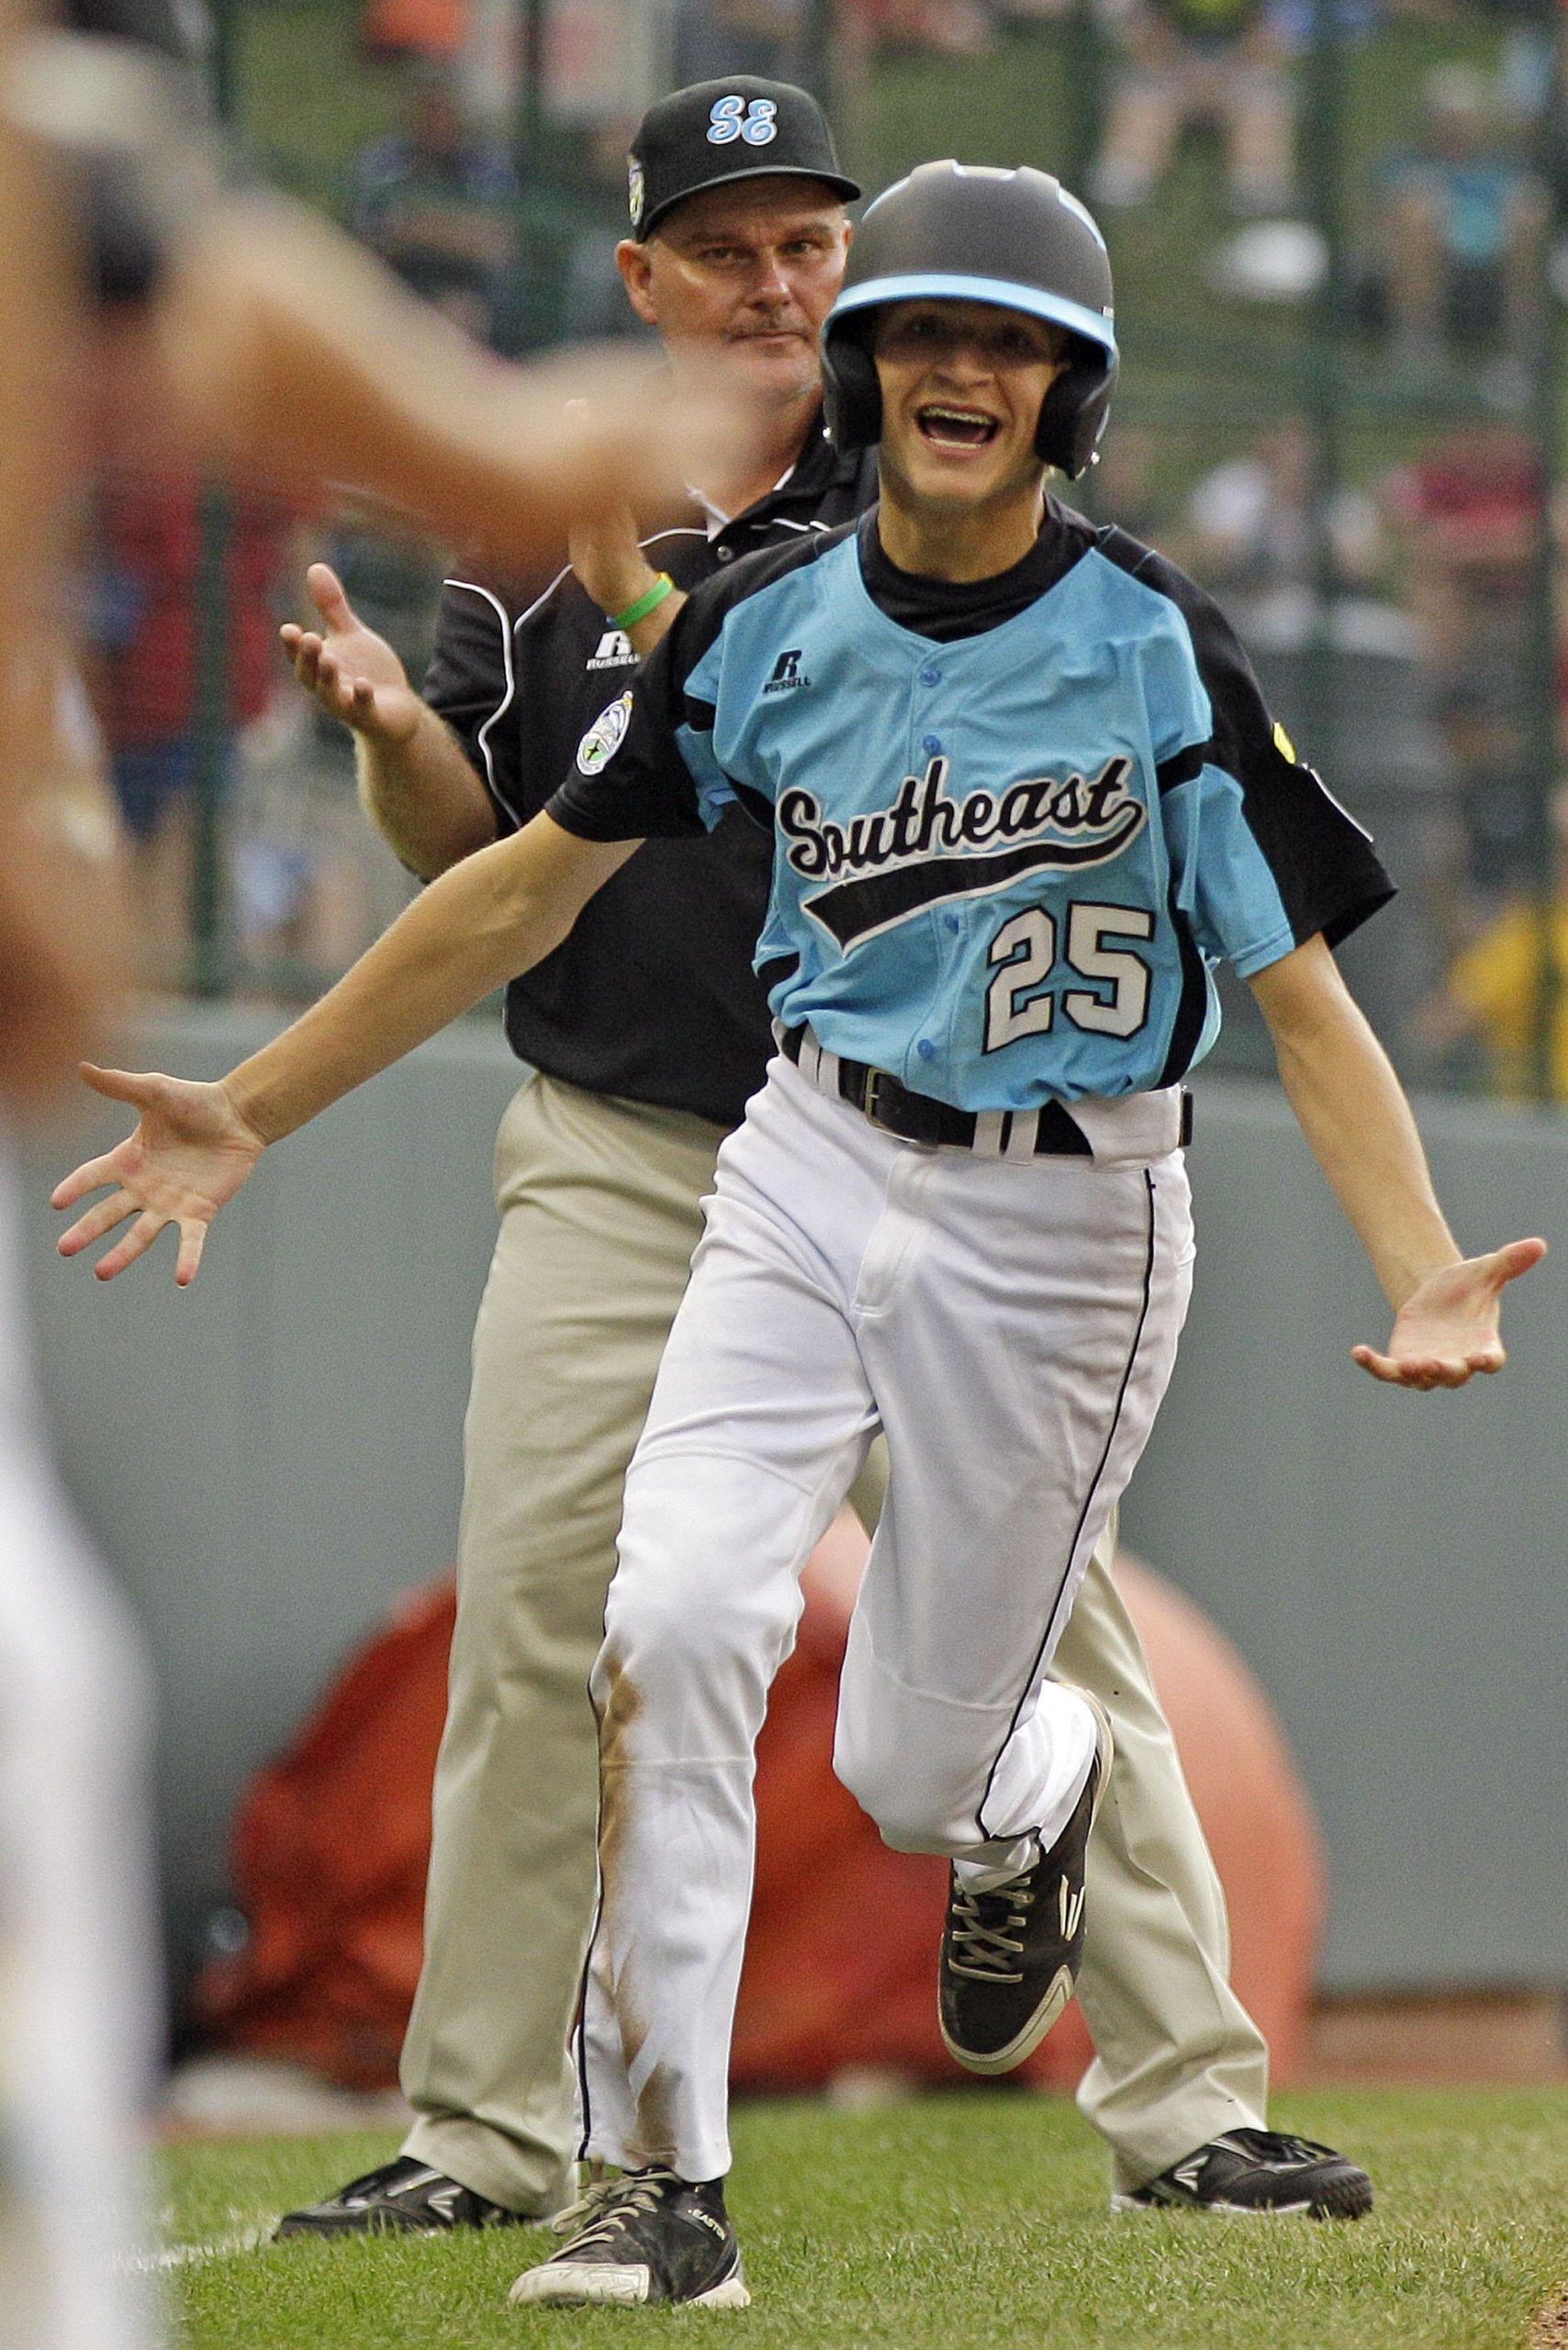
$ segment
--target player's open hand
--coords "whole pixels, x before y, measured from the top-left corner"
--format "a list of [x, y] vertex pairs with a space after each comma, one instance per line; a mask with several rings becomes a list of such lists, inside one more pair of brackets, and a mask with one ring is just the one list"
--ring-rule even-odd
[[221, 1207], [243, 1184], [266, 1144], [239, 1114], [223, 1084], [181, 1080], [156, 1073], [137, 1074], [104, 1069], [84, 1062], [80, 1073], [95, 1092], [133, 1105], [140, 1115], [135, 1131], [113, 1150], [81, 1165], [57, 1186], [50, 1198], [56, 1209], [67, 1209], [106, 1185], [114, 1186], [109, 1197], [88, 1209], [58, 1240], [59, 1254], [73, 1257], [130, 1217], [135, 1222], [94, 1267], [97, 1279], [108, 1281], [147, 1252], [167, 1224], [178, 1226], [176, 1284], [188, 1287], [199, 1267], [207, 1227]]
[[1428, 1278], [1399, 1309], [1386, 1354], [1361, 1344], [1352, 1349], [1353, 1360], [1381, 1381], [1423, 1390], [1462, 1386], [1475, 1372], [1496, 1372], [1506, 1360], [1499, 1333], [1501, 1298], [1507, 1284], [1537, 1265], [1548, 1251], [1544, 1238], [1521, 1239], [1484, 1255], [1446, 1268]]
[[326, 711], [366, 737], [393, 746], [409, 741], [417, 727], [421, 705], [409, 685], [401, 661], [386, 641], [364, 625], [354, 611], [335, 572], [320, 562], [308, 570], [306, 585], [323, 626], [315, 632], [287, 622], [279, 634], [297, 680]]

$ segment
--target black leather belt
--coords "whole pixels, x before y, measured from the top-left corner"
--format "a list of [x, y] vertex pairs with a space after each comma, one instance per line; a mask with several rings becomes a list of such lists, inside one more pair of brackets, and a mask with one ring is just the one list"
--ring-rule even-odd
[[[903, 1140], [927, 1145], [974, 1148], [979, 1123], [976, 1115], [907, 1089], [893, 1075], [842, 1058], [838, 1061], [838, 1093], [879, 1129]], [[1036, 1129], [1031, 1155], [1093, 1157], [1089, 1140], [1065, 1106], [1053, 1099], [1036, 1111], [1003, 1113], [1000, 1147], [1005, 1151], [1012, 1125], [1033, 1119]], [[809, 1032], [804, 1026], [780, 1030], [781, 1047], [787, 1058], [799, 1065]]]

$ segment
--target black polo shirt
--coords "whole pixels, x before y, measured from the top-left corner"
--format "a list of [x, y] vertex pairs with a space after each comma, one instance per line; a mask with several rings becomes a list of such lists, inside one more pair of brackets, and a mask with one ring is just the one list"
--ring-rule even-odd
[[[770, 1046], [765, 985], [751, 964], [767, 903], [771, 839], [733, 809], [711, 834], [689, 841], [650, 840], [588, 904], [565, 945], [506, 990], [506, 1032], [514, 1053], [540, 1070], [589, 1091], [688, 1112], [731, 1128], [759, 1083]], [[514, 832], [551, 800], [593, 720], [626, 689], [636, 658], [566, 569], [532, 599], [473, 581], [447, 581], [425, 697], [455, 731], [486, 784], [502, 834]], [[714, 532], [695, 503], [690, 520], [645, 543], [650, 562], [689, 589], [742, 554], [797, 542], [854, 518], [875, 496], [874, 458], [837, 453], [813, 422], [797, 465], [775, 491]]]

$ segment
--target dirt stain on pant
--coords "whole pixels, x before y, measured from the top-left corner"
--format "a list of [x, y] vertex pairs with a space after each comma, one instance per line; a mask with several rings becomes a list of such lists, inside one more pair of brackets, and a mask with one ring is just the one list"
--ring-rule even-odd
[[[631, 2082], [646, 2042], [649, 2023], [630, 2000], [622, 1970], [612, 1956], [622, 1944], [626, 1894], [625, 1872], [631, 1829], [632, 1774], [636, 1766], [627, 1752], [630, 1737], [644, 1710], [644, 1697], [620, 1658], [610, 1655], [602, 1667], [606, 1695], [599, 1714], [600, 1808], [599, 1831], [603, 1916], [600, 1933], [608, 1932], [609, 1964], [599, 1969], [616, 2020], [623, 2065]], [[674, 2087], [664, 2067], [656, 2064], [635, 2098], [634, 2138], [627, 2153], [649, 2163], [671, 2161], [675, 2152]]]

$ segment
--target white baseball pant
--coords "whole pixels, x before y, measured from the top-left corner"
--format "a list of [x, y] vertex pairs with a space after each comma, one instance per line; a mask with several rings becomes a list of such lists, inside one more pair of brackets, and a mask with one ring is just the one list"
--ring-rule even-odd
[[1004, 1160], [900, 1144], [779, 1061], [720, 1155], [714, 1197], [632, 1470], [594, 1695], [601, 1718], [601, 1898], [581, 2033], [588, 2154], [618, 2165], [666, 2164], [694, 2179], [727, 2171], [726, 2073], [752, 1883], [754, 1751], [772, 1679], [794, 1641], [803, 1564], [839, 1506], [879, 1425], [889, 1439], [890, 1483], [851, 1628], [840, 1692], [834, 1768], [894, 1848], [946, 1853], [982, 1883], [1030, 1864], [1064, 1826], [1089, 1771], [1094, 1731], [1085, 1701], [1047, 1673], [1089, 1556], [1141, 1451], [1170, 1373], [1191, 1286], [1192, 1225], [1182, 1156]]

